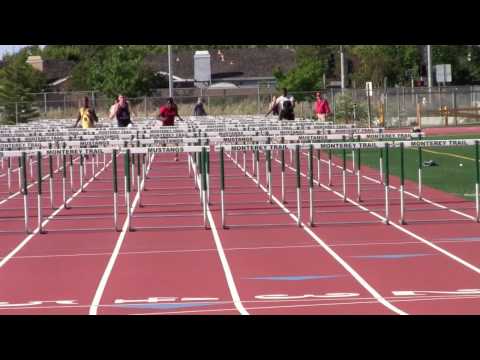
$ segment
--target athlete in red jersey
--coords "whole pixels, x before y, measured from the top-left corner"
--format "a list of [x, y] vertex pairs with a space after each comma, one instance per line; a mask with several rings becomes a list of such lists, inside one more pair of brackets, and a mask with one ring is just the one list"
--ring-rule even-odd
[[[175, 117], [177, 117], [181, 120], [183, 121], [183, 119], [179, 116], [178, 112], [178, 108], [176, 104], [174, 102], [173, 98], [169, 98], [166, 105], [160, 108], [158, 117], [161, 122], [162, 120], [163, 126], [174, 126], [175, 121]], [[175, 156], [174, 160], [178, 162], [178, 153], [175, 153]]]
[[166, 105], [162, 106], [159, 111], [159, 115], [158, 117], [161, 122], [162, 120], [163, 126], [174, 126], [175, 121], [175, 117], [177, 117], [181, 120], [183, 121], [183, 119], [179, 116], [178, 112], [178, 108], [176, 104], [174, 102], [173, 98], [169, 98]]

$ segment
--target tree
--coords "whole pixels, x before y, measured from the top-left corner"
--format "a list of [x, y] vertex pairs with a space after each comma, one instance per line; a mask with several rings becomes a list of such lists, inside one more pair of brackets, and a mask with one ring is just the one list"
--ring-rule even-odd
[[467, 84], [480, 80], [480, 49], [478, 46], [462, 45], [432, 45], [432, 65], [434, 66], [438, 64], [452, 64], [452, 82], [454, 85]]
[[[318, 59], [305, 59], [295, 68], [286, 74], [284, 74], [279, 71], [273, 72], [278, 84], [278, 88], [286, 88], [291, 92], [304, 92], [317, 90], [323, 87], [323, 75], [326, 70], [326, 62]], [[301, 101], [306, 97], [302, 94], [297, 94], [296, 98]]]
[[119, 46], [110, 47], [101, 56], [97, 56], [86, 60], [80, 64], [75, 69], [72, 77], [74, 86], [80, 88], [100, 91], [111, 97], [113, 97], [121, 93], [129, 97], [137, 97], [151, 94], [151, 89], [155, 88], [158, 82], [162, 82], [162, 78], [157, 77], [152, 70], [145, 66], [144, 61], [144, 51], [133, 46]]
[[38, 116], [38, 112], [33, 103], [33, 97], [32, 93], [40, 91], [44, 89], [46, 82], [44, 75], [25, 62], [27, 53], [24, 53], [19, 56], [13, 56], [6, 59], [6, 64], [0, 71], [0, 104], [3, 108], [2, 123], [13, 124], [17, 122], [26, 122], [30, 119]]
[[351, 48], [351, 54], [359, 60], [360, 66], [355, 71], [351, 78], [361, 83], [368, 81], [372, 81], [377, 87], [384, 83], [384, 78], [387, 77], [389, 84], [396, 84], [403, 83], [407, 81], [406, 75], [407, 71], [413, 72], [417, 77], [419, 74], [419, 66], [421, 59], [420, 53], [415, 45], [356, 45]]

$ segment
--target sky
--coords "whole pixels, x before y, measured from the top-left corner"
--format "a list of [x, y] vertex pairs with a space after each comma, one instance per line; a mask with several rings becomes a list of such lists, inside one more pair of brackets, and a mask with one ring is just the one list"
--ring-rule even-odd
[[[18, 52], [16, 51], [18, 51], [22, 48], [29, 45], [0, 45], [0, 59], [7, 53], [12, 53], [12, 51]], [[43, 46], [45, 45], [40, 45]]]

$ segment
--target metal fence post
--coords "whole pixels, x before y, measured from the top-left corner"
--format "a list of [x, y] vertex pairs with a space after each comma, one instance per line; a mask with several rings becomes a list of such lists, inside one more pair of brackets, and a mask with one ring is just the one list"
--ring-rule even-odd
[[333, 122], [336, 123], [336, 101], [334, 89], [331, 89], [332, 98], [333, 110]]
[[18, 126], [18, 102], [16, 102], [15, 105], [15, 111], [16, 123]]
[[457, 93], [455, 88], [453, 91], [452, 98], [453, 96], [453, 106], [454, 116], [455, 126], [459, 125], [458, 124], [457, 113]]
[[257, 84], [257, 114], [260, 114], [260, 84]]
[[401, 88], [397, 87], [397, 94], [396, 92], [397, 98], [397, 105], [398, 121], [398, 125], [401, 126], [401, 113], [400, 96], [400, 89]]
[[387, 126], [388, 120], [387, 122], [388, 106], [388, 92], [386, 87], [385, 86], [384, 101], [384, 115], [383, 113], [384, 119], [384, 123], [383, 125], [385, 128], [389, 126]]
[[44, 113], [46, 117], [47, 111], [47, 95], [46, 93], [42, 94], [44, 95]]

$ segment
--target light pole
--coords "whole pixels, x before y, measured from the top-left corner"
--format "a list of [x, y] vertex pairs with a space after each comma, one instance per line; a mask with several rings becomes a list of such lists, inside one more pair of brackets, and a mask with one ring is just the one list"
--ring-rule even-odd
[[345, 73], [344, 64], [345, 66], [344, 57], [344, 52], [343, 45], [340, 45], [340, 53], [341, 71], [341, 84], [342, 94], [343, 94], [345, 87]]
[[427, 64], [428, 70], [427, 68], [428, 76], [428, 84], [429, 92], [431, 92], [432, 86], [432, 62], [431, 49], [431, 45], [427, 45]]
[[171, 45], [168, 45], [168, 63], [169, 81], [169, 97], [173, 97], [173, 85], [172, 66], [172, 58]]

